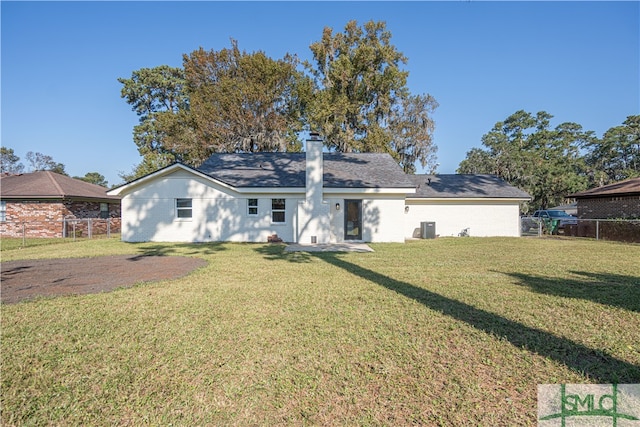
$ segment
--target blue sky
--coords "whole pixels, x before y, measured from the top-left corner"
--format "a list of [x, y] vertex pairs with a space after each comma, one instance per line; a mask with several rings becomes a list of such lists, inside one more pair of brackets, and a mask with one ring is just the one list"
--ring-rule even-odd
[[607, 129], [621, 124], [629, 115], [640, 114], [640, 2], [485, 2], [471, 1], [427, 2], [1, 2], [1, 127], [2, 145], [13, 149], [27, 167], [26, 154], [29, 150], [52, 156], [71, 176], [83, 176], [88, 172], [100, 172], [112, 185], [121, 183], [118, 173], [129, 172], [140, 159], [131, 135], [138, 118], [121, 96], [117, 77], [129, 78], [134, 70], [162, 65], [182, 66], [182, 56], [200, 48], [219, 50], [230, 46], [230, 38], [237, 40], [241, 49], [250, 52], [260, 50], [275, 59], [288, 52], [310, 60], [309, 45], [320, 39], [325, 25], [341, 32], [348, 21], [385, 21], [394, 45], [408, 57], [409, 88], [413, 94], [431, 93], [440, 104], [435, 113], [439, 173], [453, 173], [471, 148], [481, 147], [481, 138], [498, 122], [520, 109], [534, 113], [543, 110], [553, 115], [552, 127], [564, 122], [575, 122], [601, 136]]

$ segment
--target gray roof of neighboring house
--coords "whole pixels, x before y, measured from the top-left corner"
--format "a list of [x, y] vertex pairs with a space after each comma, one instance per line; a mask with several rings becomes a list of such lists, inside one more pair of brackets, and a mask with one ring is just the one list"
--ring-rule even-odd
[[[196, 169], [201, 172], [234, 187], [305, 187], [306, 175], [306, 153], [242, 153], [240, 154], [214, 154]], [[378, 153], [323, 153], [323, 166], [324, 170], [323, 185], [327, 188], [409, 188], [414, 186], [411, 181], [390, 155]]]
[[118, 200], [121, 197], [107, 195], [107, 189], [103, 187], [49, 171], [38, 171], [30, 173], [11, 175], [4, 175], [0, 177], [0, 197], [4, 199], [66, 199], [70, 198], [81, 199]]
[[640, 177], [630, 179], [607, 185], [591, 189], [570, 195], [566, 197], [571, 197], [579, 199], [582, 198], [590, 198], [629, 195], [635, 195], [640, 194]]
[[512, 186], [497, 176], [480, 174], [439, 174], [435, 175], [408, 175], [416, 187], [416, 193], [407, 195], [408, 198], [506, 198], [529, 199], [532, 197], [525, 192], [517, 188]]

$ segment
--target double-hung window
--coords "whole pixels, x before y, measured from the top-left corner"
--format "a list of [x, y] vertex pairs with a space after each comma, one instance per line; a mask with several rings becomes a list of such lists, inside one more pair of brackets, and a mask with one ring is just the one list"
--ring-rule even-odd
[[6, 201], [0, 201], [0, 222], [5, 222], [6, 220]]
[[285, 216], [286, 208], [285, 199], [272, 199], [272, 223], [285, 223]]
[[249, 198], [247, 202], [247, 206], [248, 210], [247, 212], [249, 216], [254, 216], [258, 214], [258, 199], [256, 198]]
[[192, 219], [192, 199], [188, 198], [177, 198], [176, 201], [176, 218], [181, 219]]

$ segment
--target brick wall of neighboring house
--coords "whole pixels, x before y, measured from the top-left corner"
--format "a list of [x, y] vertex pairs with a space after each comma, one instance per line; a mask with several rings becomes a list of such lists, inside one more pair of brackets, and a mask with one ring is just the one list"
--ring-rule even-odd
[[581, 198], [577, 200], [577, 208], [578, 218], [585, 219], [607, 219], [640, 218], [640, 195], [634, 195], [632, 196], [616, 196], [593, 198]]
[[[87, 233], [88, 221], [78, 221], [75, 225], [68, 219], [87, 219], [92, 218], [92, 234], [106, 234], [107, 220], [100, 220], [100, 202], [64, 200], [57, 201], [37, 200], [6, 200], [6, 211], [5, 221], [0, 224], [0, 235], [4, 237], [23, 237], [23, 233], [28, 237], [38, 237], [45, 238], [70, 236], [69, 231], [72, 226], [78, 233]], [[109, 203], [109, 232], [120, 233], [120, 201], [116, 203]], [[67, 229], [65, 233], [65, 223]]]
[[[64, 201], [65, 216], [72, 216], [76, 218], [100, 218], [100, 202], [90, 201]], [[109, 203], [109, 218], [120, 218], [121, 214], [120, 201], [116, 203]]]

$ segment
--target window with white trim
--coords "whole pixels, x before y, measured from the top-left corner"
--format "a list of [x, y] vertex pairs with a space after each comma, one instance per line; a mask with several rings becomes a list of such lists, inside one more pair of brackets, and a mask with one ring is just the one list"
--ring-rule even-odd
[[177, 198], [176, 201], [176, 218], [181, 219], [192, 219], [192, 199], [188, 198]]
[[258, 214], [258, 199], [256, 198], [252, 198], [247, 200], [247, 214], [250, 216], [254, 216]]
[[0, 222], [5, 222], [6, 220], [6, 201], [0, 201]]
[[284, 223], [285, 221], [286, 204], [285, 199], [272, 199], [272, 223]]

